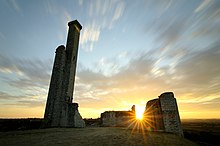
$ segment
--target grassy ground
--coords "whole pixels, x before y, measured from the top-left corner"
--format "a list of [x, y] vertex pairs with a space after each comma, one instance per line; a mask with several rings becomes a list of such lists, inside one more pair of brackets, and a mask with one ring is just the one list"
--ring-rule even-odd
[[23, 145], [21, 146], [30, 145], [34, 146], [47, 145], [64, 145], [62, 146], [70, 145], [74, 145], [78, 146], [83, 145], [100, 146], [104, 146], [108, 145], [109, 146], [114, 145], [118, 146], [131, 145], [170, 145], [187, 145], [185, 146], [195, 145], [195, 143], [183, 138], [176, 136], [172, 134], [165, 133], [151, 132], [145, 132], [145, 134], [138, 130], [134, 130], [122, 128], [106, 127], [88, 127], [80, 129], [76, 128], [56, 128], [46, 129], [32, 130], [20, 131], [0, 132], [0, 145], [4, 146], [11, 145], [17, 145], [15, 146]]

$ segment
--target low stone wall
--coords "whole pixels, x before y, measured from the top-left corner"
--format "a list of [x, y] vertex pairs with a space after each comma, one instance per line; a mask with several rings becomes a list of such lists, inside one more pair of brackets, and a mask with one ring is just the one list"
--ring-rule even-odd
[[134, 113], [131, 111], [107, 111], [101, 114], [102, 127], [103, 126], [112, 126], [127, 127], [131, 124], [131, 120], [133, 116], [134, 118]]

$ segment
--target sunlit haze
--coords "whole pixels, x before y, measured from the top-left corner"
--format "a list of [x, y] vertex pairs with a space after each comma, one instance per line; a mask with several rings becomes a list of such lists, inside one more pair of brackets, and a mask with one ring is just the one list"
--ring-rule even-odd
[[79, 47], [75, 87], [73, 101], [79, 103], [79, 111], [83, 118], [98, 118], [103, 111], [113, 111], [130, 110], [132, 105], [136, 105], [138, 119], [143, 111], [139, 112], [138, 106], [145, 108], [147, 101], [157, 98], [162, 92], [173, 92], [178, 104], [180, 118], [220, 118], [220, 12], [220, 0], [183, 0], [179, 1], [167, 0], [67, 0], [31, 0], [0, 0], [0, 110], [0, 118], [32, 118], [36, 117], [43, 118], [45, 107], [56, 48], [60, 45], [65, 45], [67, 36], [68, 22], [77, 19], [82, 25]]
[[143, 118], [143, 116], [145, 108], [146, 107], [136, 106], [136, 110], [135, 108], [136, 112], [135, 110], [136, 114], [136, 119], [142, 120]]

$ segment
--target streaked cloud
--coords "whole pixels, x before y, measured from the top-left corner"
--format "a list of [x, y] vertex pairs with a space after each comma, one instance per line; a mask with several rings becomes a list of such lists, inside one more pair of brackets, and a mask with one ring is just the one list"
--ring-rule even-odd
[[118, 58], [124, 58], [128, 56], [128, 52], [126, 51], [121, 52], [118, 56]]
[[8, 99], [12, 100], [16, 99], [20, 99], [23, 97], [10, 95], [4, 92], [0, 91], [0, 100], [10, 100]]
[[[154, 64], [158, 61], [152, 58], [153, 54], [152, 52], [147, 52], [144, 54], [139, 55], [136, 59], [132, 59], [127, 66], [121, 69], [118, 73], [111, 76], [107, 76], [101, 72], [94, 72], [88, 69], [79, 71], [78, 74], [78, 79], [76, 83], [76, 89], [79, 89], [78, 84], [82, 87], [87, 86], [87, 88], [81, 92], [76, 91], [75, 96], [77, 101], [79, 101], [83, 105], [85, 104], [83, 100], [80, 100], [80, 98], [85, 99], [89, 98], [89, 101], [93, 101], [94, 103], [89, 105], [95, 108], [97, 101], [104, 101], [108, 99], [109, 103], [105, 103], [112, 109], [117, 108], [113, 98], [117, 99], [119, 103], [122, 107], [125, 100], [127, 103], [138, 102], [146, 101], [166, 91], [173, 91], [182, 109], [185, 104], [189, 102], [194, 103], [198, 106], [202, 104], [210, 103], [218, 97], [220, 93], [218, 89], [220, 88], [220, 67], [218, 67], [218, 62], [220, 62], [220, 53], [218, 49], [216, 49], [220, 46], [216, 46], [204, 51], [199, 51], [195, 53], [190, 53], [187, 58], [183, 58], [178, 61], [176, 66], [174, 67], [176, 71], [171, 73], [170, 74], [169, 67], [170, 66], [159, 68], [164, 73], [159, 76], [156, 74], [151, 72], [154, 68]], [[157, 50], [153, 53], [157, 54]], [[103, 58], [101, 62], [105, 61]], [[102, 93], [103, 91], [103, 95], [97, 93]]]
[[65, 33], [66, 35], [68, 31], [68, 27], [67, 23], [73, 20], [72, 19], [72, 18], [70, 13], [66, 10], [62, 10], [62, 14], [63, 14], [61, 17], [63, 24], [63, 25], [66, 29], [66, 33]]
[[[30, 59], [21, 59], [9, 58], [11, 57], [1, 55], [0, 61], [1, 59], [0, 70], [4, 73], [14, 73], [19, 77], [20, 75], [20, 77], [24, 76], [28, 78], [34, 80], [32, 79], [36, 79], [43, 80], [48, 79], [50, 73], [51, 65], [48, 63], [52, 63], [52, 60], [47, 60], [46, 63], [44, 61], [37, 59], [36, 60]], [[8, 70], [8, 72], [3, 72], [6, 70]]]
[[[4, 110], [4, 108], [9, 110], [10, 109], [16, 108], [18, 110], [25, 110], [25, 108], [31, 108], [31, 110], [35, 110], [41, 108], [40, 111], [42, 110], [45, 104], [48, 91], [49, 81], [51, 72], [51, 68], [52, 60], [43, 61], [38, 59], [26, 59], [12, 58], [5, 55], [0, 54], [0, 73], [1, 71], [0, 81], [3, 85], [7, 85], [9, 89], [5, 91], [0, 91], [0, 103], [1, 107], [5, 107], [0, 109], [0, 111]], [[13, 115], [13, 113], [8, 113], [8, 115], [4, 114], [1, 114], [2, 117], [10, 117], [14, 115], [18, 114], [15, 110]]]
[[[166, 91], [173, 91], [179, 104], [180, 112], [183, 117], [202, 115], [201, 112], [208, 113], [209, 109], [216, 115], [220, 115], [220, 110], [216, 103], [219, 103], [220, 75], [219, 61], [220, 55], [220, 36], [220, 1], [214, 0], [176, 1], [171, 0], [153, 1], [96, 0], [88, 1], [83, 0], [71, 1], [65, 2], [48, 0], [46, 1], [39, 1], [27, 3], [13, 0], [9, 1], [0, 1], [0, 7], [5, 13], [1, 14], [2, 19], [0, 37], [1, 44], [0, 63], [0, 89], [1, 111], [9, 111], [12, 116], [14, 111], [29, 111], [29, 108], [38, 113], [39, 117], [42, 117], [45, 101], [47, 96], [53, 61], [52, 59], [54, 51], [57, 45], [65, 43], [65, 39], [67, 34], [67, 23], [76, 17], [83, 27], [81, 31], [80, 46], [77, 69], [76, 83], [74, 94], [74, 101], [79, 102], [81, 114], [85, 117], [97, 117], [102, 112], [106, 110], [128, 110], [134, 104], [145, 106], [146, 102]], [[23, 17], [20, 17], [20, 13], [13, 13], [22, 11]], [[34, 114], [26, 113], [31, 116]], [[0, 112], [1, 116], [5, 115]]]
[[89, 4], [88, 12], [89, 16], [94, 16], [92, 17], [96, 16], [94, 17], [99, 16], [107, 16], [108, 18], [108, 14], [111, 13], [111, 12], [115, 6], [118, 2], [113, 0], [107, 1], [100, 0], [96, 0], [94, 1], [90, 1]]
[[81, 44], [83, 49], [87, 51], [92, 51], [93, 49], [93, 44], [99, 40], [100, 32], [101, 34], [100, 26], [97, 26], [97, 25], [93, 23], [94, 24], [89, 24], [85, 26], [84, 26], [80, 40], [80, 44]]
[[[17, 96], [19, 95], [13, 95], [3, 92], [0, 91], [0, 102], [1, 100], [0, 105], [3, 106], [9, 106], [20, 107], [18, 106], [23, 107], [43, 107], [45, 104], [45, 96], [47, 95], [31, 95], [25, 94], [27, 95], [23, 95]], [[40, 97], [43, 96], [44, 96], [44, 98]]]
[[82, 6], [83, 4], [83, 0], [79, 0], [79, 5]]
[[119, 19], [122, 15], [124, 11], [125, 7], [125, 2], [123, 1], [107, 1], [98, 0], [94, 1], [87, 1], [88, 5], [88, 9], [87, 11], [89, 15], [91, 18], [88, 19], [88, 23], [83, 27], [81, 36], [80, 43], [85, 51], [89, 52], [93, 51], [95, 42], [97, 42], [98, 41], [102, 31], [105, 29], [112, 29], [112, 28], [117, 20], [118, 21]]
[[[19, 90], [23, 91], [19, 94], [24, 94], [22, 95], [26, 96], [26, 94], [30, 94], [39, 95], [44, 94], [46, 95], [47, 93], [49, 82], [51, 71], [52, 60], [43, 61], [38, 59], [34, 60], [35, 59], [25, 59], [11, 58], [7, 56], [0, 55], [0, 71], [4, 76], [0, 78], [3, 83], [8, 85], [11, 89], [19, 91]], [[12, 79], [11, 75], [12, 76], [14, 77]]]
[[5, 35], [1, 32], [0, 33], [0, 40], [5, 40], [6, 39]]
[[112, 21], [116, 21], [117, 20], [121, 17], [123, 13], [125, 8], [125, 5], [122, 1], [118, 3], [115, 10], [112, 20]]
[[44, 6], [47, 13], [52, 14], [58, 13], [57, 12], [57, 8], [53, 0], [45, 0], [44, 2]]
[[208, 5], [213, 1], [211, 0], [203, 0], [203, 1], [195, 10], [196, 13], [201, 11], [207, 7], [208, 7]]
[[17, 10], [15, 11], [20, 12], [21, 11], [21, 7], [19, 5], [17, 0], [8, 0], [9, 4], [10, 3], [14, 10]]

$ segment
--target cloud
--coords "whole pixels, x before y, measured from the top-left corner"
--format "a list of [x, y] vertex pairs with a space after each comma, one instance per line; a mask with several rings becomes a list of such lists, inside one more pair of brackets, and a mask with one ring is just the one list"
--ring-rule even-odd
[[99, 26], [98, 26], [93, 23], [94, 24], [89, 24], [84, 27], [83, 30], [80, 40], [80, 44], [81, 44], [83, 49], [87, 51], [92, 51], [93, 49], [93, 44], [99, 40], [100, 35], [101, 31]]
[[218, 64], [220, 60], [220, 54], [219, 49], [220, 45], [216, 45], [209, 49], [202, 51], [194, 53], [190, 55], [177, 65], [176, 69], [176, 73], [177, 75], [182, 77], [180, 81], [182, 81], [181, 84], [177, 82], [175, 87], [184, 90], [181, 92], [185, 92], [192, 93], [197, 97], [207, 97], [211, 95], [219, 94], [218, 88], [220, 87], [220, 82], [219, 84], [220, 78], [219, 74], [220, 72], [220, 68]]
[[122, 65], [123, 64], [118, 64], [119, 61], [121, 61], [117, 58], [108, 58], [102, 57], [98, 62], [93, 64], [94, 67], [92, 68], [94, 68], [93, 71], [100, 72], [101, 72], [106, 76], [112, 76], [112, 75], [117, 73]]
[[[9, 72], [10, 73], [15, 73], [15, 76], [16, 74], [18, 78], [28, 80], [32, 80], [32, 82], [36, 80], [37, 81], [41, 83], [44, 83], [45, 80], [48, 80], [49, 76], [49, 73], [51, 68], [49, 64], [47, 63], [51, 63], [51, 60], [48, 60], [46, 64], [44, 61], [38, 60], [19, 59], [16, 59], [12, 61], [12, 59], [10, 62], [3, 64], [5, 61], [0, 65], [0, 70], [4, 72], [5, 70]], [[10, 60], [8, 59], [6, 58], [6, 60]]]
[[0, 100], [8, 100], [19, 99], [24, 98], [20, 96], [16, 96], [10, 95], [7, 93], [0, 91]]
[[83, 33], [82, 31], [81, 43], [83, 44], [92, 41], [90, 42], [98, 41], [100, 33], [100, 29], [99, 26], [97, 26], [94, 24], [90, 25], [85, 26]]
[[[61, 21], [63, 22], [63, 26], [66, 30], [66, 33], [65, 34], [69, 33], [68, 32], [69, 27], [68, 27], [67, 23], [71, 21], [72, 21], [72, 19], [71, 14], [66, 10], [64, 8], [61, 12], [62, 16], [61, 14]], [[64, 36], [63, 37], [64, 39]]]
[[43, 94], [47, 93], [48, 86], [51, 72], [51, 68], [52, 60], [48, 60], [30, 59], [25, 59], [11, 58], [7, 56], [0, 54], [0, 72], [4, 74], [1, 78], [2, 81], [8, 85], [13, 89], [24, 91], [22, 92], [26, 94], [29, 93], [33, 93], [37, 95], [43, 93]]
[[[67, 13], [69, 12], [65, 10], [63, 11], [64, 17], [64, 18], [66, 21], [67, 22], [73, 21], [72, 20], [70, 13]], [[66, 25], [66, 24], [65, 23], [65, 25]]]
[[118, 56], [118, 58], [124, 58], [128, 56], [128, 52], [126, 51], [121, 52]]
[[123, 13], [125, 8], [125, 2], [123, 1], [107, 1], [97, 0], [95, 1], [89, 2], [87, 6], [87, 10], [86, 10], [90, 17], [89, 17], [87, 21], [90, 22], [84, 26], [82, 30], [80, 41], [80, 43], [85, 51], [89, 52], [93, 51], [95, 43], [98, 42], [101, 35], [102, 30], [107, 29], [105, 28], [110, 29], [114, 26], [115, 22], [119, 20]]
[[43, 98], [40, 96], [46, 96], [41, 94], [40, 95], [28, 94], [18, 96], [20, 95], [12, 95], [5, 92], [0, 91], [0, 102], [1, 100], [0, 105], [3, 106], [11, 106], [15, 107], [19, 106], [26, 107], [43, 107], [45, 103], [45, 99], [47, 98]]
[[[85, 18], [88, 23], [83, 26], [81, 35], [80, 44], [85, 51], [90, 52], [94, 50], [104, 32], [110, 31], [118, 21], [123, 21], [127, 19], [132, 20], [137, 24], [145, 24], [143, 20], [150, 21], [145, 28], [149, 30], [144, 32], [143, 39], [152, 38], [153, 47], [141, 44], [145, 49], [149, 47], [153, 51], [145, 52], [139, 52], [135, 54], [128, 51], [121, 52], [113, 57], [104, 57], [100, 58], [88, 68], [82, 65], [78, 65], [78, 69], [74, 94], [74, 100], [80, 102], [80, 106], [92, 109], [99, 109], [103, 112], [106, 108], [115, 109], [130, 108], [129, 104], [143, 103], [143, 106], [149, 100], [157, 96], [166, 91], [173, 91], [181, 107], [197, 106], [203, 108], [210, 106], [218, 110], [217, 104], [213, 103], [219, 101], [220, 77], [219, 59], [220, 57], [219, 16], [220, 12], [219, 5], [220, 1], [203, 1], [198, 6], [192, 5], [189, 8], [187, 3], [180, 5], [173, 1], [147, 2], [150, 14], [143, 13], [137, 16], [133, 13], [131, 8], [139, 8], [138, 2], [128, 6], [127, 1], [104, 1], [100, 0], [92, 1], [84, 1], [78, 0], [76, 6], [83, 5], [75, 14], [82, 12], [90, 14]], [[46, 98], [51, 71], [52, 64], [52, 60], [26, 59], [11, 58], [0, 54], [0, 73], [1, 71], [0, 81], [9, 86], [13, 90], [15, 89], [21, 91], [20, 95], [14, 95], [9, 92], [0, 92], [0, 98], [9, 104], [29, 106], [32, 104], [40, 105]], [[53, 1], [46, 1], [45, 6], [48, 13], [53, 14], [59, 14], [62, 27], [67, 28], [67, 22], [72, 20], [70, 11], [54, 5]], [[133, 29], [134, 25], [130, 23], [122, 28], [129, 30], [128, 26]], [[61, 33], [60, 38], [62, 41], [65, 35]], [[4, 35], [0, 34], [0, 38], [4, 39]], [[147, 32], [151, 34], [144, 38]], [[185, 11], [179, 11], [180, 7]], [[151, 20], [151, 12], [154, 16]], [[121, 63], [126, 59], [125, 64]], [[13, 99], [17, 99], [16, 103]]]
[[113, 9], [117, 3], [117, 1], [112, 0], [110, 1], [96, 0], [94, 1], [90, 1], [88, 9], [88, 13], [91, 17], [92, 15], [94, 19], [94, 17], [103, 16], [107, 16], [108, 18], [108, 14], [112, 12], [113, 10]]
[[209, 4], [213, 1], [211, 0], [203, 0], [203, 1], [195, 10], [196, 13], [201, 11], [207, 7], [209, 6]]
[[24, 101], [19, 101], [14, 105], [17, 106], [22, 106], [34, 108], [35, 107], [42, 107], [43, 108], [45, 104], [45, 101], [33, 100], [22, 100]]
[[202, 112], [207, 112], [207, 111], [211, 112], [215, 111], [219, 111], [220, 98], [218, 97], [214, 99], [210, 99], [209, 101], [205, 102], [189, 102], [181, 103], [181, 105], [185, 107], [184, 112], [190, 112], [195, 111], [199, 113]]
[[[107, 76], [100, 72], [94, 72], [91, 70], [85, 69], [87, 70], [82, 70], [78, 72], [78, 76], [79, 80], [77, 82], [76, 86], [77, 88], [79, 82], [81, 85], [89, 85], [89, 89], [86, 90], [90, 91], [93, 91], [93, 97], [96, 97], [96, 99], [100, 99], [105, 98], [109, 98], [116, 95], [120, 97], [119, 91], [120, 92], [124, 92], [124, 91], [129, 93], [130, 90], [132, 90], [137, 87], [138, 84], [142, 84], [140, 83], [145, 79], [145, 75], [147, 75], [151, 67], [151, 61], [144, 57], [144, 54], [143, 56], [137, 59], [130, 62], [129, 66], [122, 68], [119, 73], [114, 74], [111, 76]], [[79, 96], [76, 92], [77, 97], [83, 98], [84, 97], [80, 94]]]
[[121, 17], [123, 13], [125, 8], [125, 4], [121, 1], [121, 2], [117, 4], [117, 6], [115, 10], [115, 12], [113, 16], [112, 21], [116, 21], [117, 20]]
[[69, 22], [73, 20], [71, 14], [69, 10], [62, 6], [57, 4], [55, 1], [51, 0], [45, 0], [47, 1], [43, 1], [45, 11], [51, 15], [55, 15], [60, 19], [57, 21], [61, 22], [62, 27], [65, 28], [66, 32], [63, 32], [63, 31], [58, 34], [58, 38], [62, 41], [65, 35], [66, 33], [67, 35], [68, 29], [68, 24], [67, 26], [68, 22]]
[[22, 11], [21, 10], [21, 8], [17, 2], [17, 0], [8, 0], [10, 4], [11, 4], [15, 11], [16, 10], [18, 12]]
[[57, 13], [57, 8], [55, 4], [54, 5], [54, 1], [50, 0], [46, 0], [45, 2], [44, 0], [44, 5], [46, 12], [50, 14], [54, 14]]
[[[154, 57], [158, 50], [143, 53], [131, 59], [128, 65], [120, 68], [119, 72], [110, 76], [106, 76], [104, 72], [96, 72], [92, 70], [84, 68], [77, 73], [78, 80], [76, 81], [75, 94], [76, 101], [80, 101], [80, 105], [96, 108], [97, 105], [102, 103], [103, 107], [98, 107], [104, 110], [105, 104], [109, 109], [120, 108], [124, 108], [128, 106], [128, 104], [138, 104], [147, 102], [148, 100], [158, 96], [162, 93], [168, 91], [173, 91], [181, 107], [181, 109], [189, 103], [198, 105], [210, 104], [211, 107], [214, 100], [218, 98], [220, 94], [219, 87], [220, 89], [220, 68], [218, 64], [220, 61], [220, 56], [219, 45], [217, 44], [204, 51], [188, 52], [186, 56], [178, 60], [175, 66], [164, 66], [158, 68], [163, 74], [159, 76], [152, 72], [158, 59]], [[170, 72], [171, 67], [176, 70], [174, 72]], [[89, 106], [86, 100], [88, 98]], [[216, 106], [216, 104], [212, 105]]]
[[2, 54], [0, 54], [0, 72], [5, 73], [15, 73], [19, 75], [20, 73], [21, 75], [21, 73], [14, 63], [13, 63], [12, 59]]
[[[162, 46], [165, 46], [173, 44], [177, 42], [183, 34], [184, 27], [184, 23], [185, 22], [176, 20], [173, 18], [170, 23], [167, 23], [167, 27], [166, 28], [161, 30], [157, 39], [157, 41], [164, 41], [164, 45]], [[161, 25], [160, 28], [163, 28]]]
[[0, 33], [0, 40], [5, 40], [6, 39], [5, 35], [1, 32]]
[[82, 6], [83, 4], [83, 0], [79, 0], [79, 5]]

